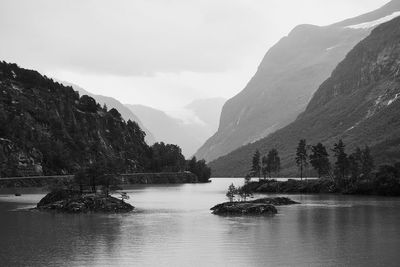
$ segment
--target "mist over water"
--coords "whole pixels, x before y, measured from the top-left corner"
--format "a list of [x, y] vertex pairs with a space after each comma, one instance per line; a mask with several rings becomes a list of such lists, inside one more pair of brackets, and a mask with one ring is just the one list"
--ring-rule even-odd
[[2, 266], [206, 266], [365, 266], [395, 266], [400, 259], [398, 251], [400, 244], [400, 200], [395, 198], [378, 197], [327, 195], [290, 195], [292, 199], [301, 202], [301, 205], [278, 207], [279, 214], [271, 217], [222, 217], [211, 214], [209, 208], [225, 200], [225, 191], [230, 183], [243, 184], [243, 179], [225, 179], [213, 179], [212, 183], [204, 184], [164, 185], [136, 186], [127, 190], [132, 198], [128, 201], [136, 207], [135, 212], [127, 214], [55, 214], [27, 211], [21, 208], [32, 207], [44, 194], [24, 194], [20, 197], [4, 194], [0, 196], [0, 261]]

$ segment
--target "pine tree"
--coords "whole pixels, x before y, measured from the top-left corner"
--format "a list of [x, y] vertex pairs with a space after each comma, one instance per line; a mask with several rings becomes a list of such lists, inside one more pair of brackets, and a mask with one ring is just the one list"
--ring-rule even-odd
[[230, 200], [228, 201], [233, 202], [235, 196], [237, 192], [237, 190], [233, 183], [228, 187], [228, 190], [226, 194], [226, 197]]
[[330, 167], [329, 156], [327, 152], [326, 148], [322, 143], [318, 143], [317, 145], [311, 147], [312, 152], [309, 157], [310, 161], [310, 162], [313, 167], [318, 173], [318, 177], [321, 178], [322, 175], [325, 175], [329, 173]]
[[307, 151], [306, 140], [305, 139], [301, 139], [299, 142], [296, 153], [296, 163], [300, 170], [300, 177], [302, 181], [303, 176], [303, 172], [306, 167], [307, 167], [308, 163], [308, 158]]
[[348, 173], [349, 165], [348, 157], [346, 153], [345, 152], [345, 146], [342, 140], [339, 140], [339, 142], [334, 144], [333, 152], [336, 159], [335, 166], [335, 175], [338, 181], [339, 182], [343, 182], [346, 177]]
[[280, 170], [280, 158], [276, 149], [273, 149], [269, 151], [268, 156], [268, 162], [270, 173], [272, 172], [276, 174], [274, 175], [277, 176]]
[[251, 168], [252, 175], [260, 178], [261, 174], [260, 157], [260, 153], [257, 149], [253, 156], [252, 161], [252, 170]]

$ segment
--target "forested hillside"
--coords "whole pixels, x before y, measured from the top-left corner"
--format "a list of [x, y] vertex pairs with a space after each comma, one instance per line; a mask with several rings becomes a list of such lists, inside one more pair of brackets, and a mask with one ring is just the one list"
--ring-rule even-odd
[[190, 165], [185, 159], [179, 146], [171, 144], [157, 143], [150, 147], [145, 143], [145, 134], [136, 122], [124, 120], [116, 109], [108, 109], [99, 105], [94, 99], [86, 95], [80, 96], [78, 92], [32, 70], [23, 69], [14, 64], [0, 62], [0, 177], [39, 175], [73, 174], [86, 169], [95, 169], [99, 172], [120, 173], [147, 172], [179, 172], [187, 169], [197, 174], [200, 181], [207, 181], [210, 176], [209, 170], [204, 163], [195, 161], [196, 168]]
[[70, 86], [81, 95], [87, 95], [91, 97], [97, 101], [101, 106], [106, 105], [109, 109], [114, 108], [118, 110], [124, 120], [126, 121], [130, 120], [136, 122], [145, 133], [146, 133], [145, 140], [147, 144], [155, 144], [156, 140], [151, 132], [145, 127], [140, 119], [132, 111], [119, 101], [113, 97], [93, 94], [89, 92], [83, 88], [75, 84], [64, 81], [60, 81], [63, 85]]
[[102, 107], [92, 98], [86, 95], [81, 96], [70, 87], [66, 87], [34, 71], [20, 68], [16, 65], [0, 62], [0, 160], [2, 176], [26, 175], [34, 173], [57, 174], [72, 173], [86, 165], [100, 160], [119, 163], [124, 171], [146, 170], [151, 151], [144, 140], [145, 134], [135, 122], [123, 120], [119, 112], [115, 109], [108, 110]]

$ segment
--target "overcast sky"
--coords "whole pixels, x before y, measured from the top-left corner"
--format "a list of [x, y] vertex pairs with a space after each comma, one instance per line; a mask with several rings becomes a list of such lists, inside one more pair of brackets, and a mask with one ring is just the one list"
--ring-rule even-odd
[[254, 73], [268, 48], [289, 32], [296, 24], [309, 23], [320, 25], [325, 25], [373, 10], [388, 2], [388, 0], [186, 0], [131, 0], [127, 1], [45, 0], [0, 0], [0, 60], [14, 62], [23, 67], [35, 69], [49, 76], [75, 83], [93, 93], [112, 96], [124, 103], [142, 104], [166, 110], [179, 108], [198, 98], [217, 97], [229, 98], [239, 92], [246, 84]]

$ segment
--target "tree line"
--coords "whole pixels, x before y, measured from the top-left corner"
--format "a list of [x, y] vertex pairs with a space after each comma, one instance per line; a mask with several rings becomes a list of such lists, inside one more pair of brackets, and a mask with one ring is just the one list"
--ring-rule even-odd
[[[315, 145], [308, 145], [305, 139], [300, 139], [295, 154], [295, 163], [298, 168], [301, 181], [303, 178], [306, 170], [311, 165], [318, 175], [318, 178], [325, 177], [329, 177], [338, 181], [346, 179], [348, 177], [369, 176], [374, 168], [374, 161], [371, 155], [370, 149], [367, 145], [362, 149], [358, 147], [349, 155], [345, 152], [345, 145], [341, 139], [329, 150], [333, 153], [334, 163], [332, 164], [330, 160], [331, 155], [328, 153], [328, 149], [322, 143], [318, 143]], [[249, 175], [253, 177], [267, 177], [278, 176], [281, 168], [280, 158], [277, 149], [272, 149], [266, 155], [262, 156], [259, 150], [256, 150], [252, 158], [252, 166]]]
[[[146, 172], [178, 172], [189, 171], [196, 175], [199, 182], [208, 182], [211, 175], [211, 169], [206, 164], [204, 160], [197, 160], [195, 156], [189, 160], [185, 160], [178, 145], [166, 144], [162, 142], [151, 145], [152, 153], [150, 167]], [[100, 188], [103, 193], [107, 195], [113, 190], [120, 189], [118, 177], [125, 172], [123, 166], [117, 159], [101, 157], [90, 164], [88, 164], [75, 173], [74, 178], [74, 184], [79, 187], [80, 192], [83, 193], [84, 189], [87, 188], [94, 193]]]
[[369, 177], [374, 169], [374, 161], [368, 146], [362, 148], [356, 147], [354, 151], [350, 154], [346, 154], [346, 147], [344, 143], [341, 139], [336, 143], [333, 146], [330, 150], [333, 154], [334, 161], [333, 165], [330, 161], [330, 156], [326, 147], [321, 143], [308, 146], [305, 139], [301, 139], [296, 150], [296, 163], [300, 171], [300, 177], [303, 178], [304, 169], [311, 165], [318, 174], [318, 178], [325, 177], [329, 177], [336, 181], [339, 185], [343, 185], [346, 179], [356, 179], [360, 177]]
[[[364, 146], [363, 148], [357, 147], [350, 152], [346, 151], [346, 146], [343, 140], [339, 140], [329, 149], [321, 143], [309, 146], [304, 138], [299, 141], [294, 154], [293, 162], [298, 168], [299, 177], [302, 179], [310, 166], [314, 169], [320, 179], [314, 179], [305, 181], [288, 179], [288, 181], [282, 181], [270, 180], [255, 182], [245, 182], [244, 186], [250, 188], [251, 193], [257, 189], [257, 192], [272, 193], [334, 193], [396, 196], [400, 196], [400, 161], [391, 165], [386, 164], [376, 167], [369, 146]], [[256, 151], [253, 156], [253, 169], [258, 171], [256, 159], [260, 157], [260, 153]]]
[[261, 176], [265, 179], [267, 176], [271, 178], [273, 173], [276, 177], [279, 173], [281, 167], [280, 162], [280, 158], [277, 149], [273, 149], [268, 152], [268, 154], [261, 157], [261, 153], [257, 149], [253, 156], [252, 161], [252, 166], [250, 171], [249, 176], [262, 178], [261, 177]]

